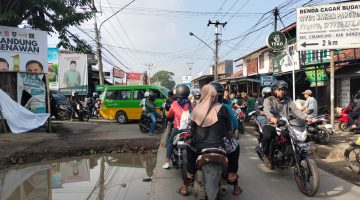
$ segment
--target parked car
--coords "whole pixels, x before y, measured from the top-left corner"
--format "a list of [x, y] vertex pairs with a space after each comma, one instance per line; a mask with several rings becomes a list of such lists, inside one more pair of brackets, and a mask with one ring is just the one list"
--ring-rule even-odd
[[50, 111], [52, 116], [59, 120], [63, 120], [70, 119], [72, 111], [72, 109], [70, 103], [66, 97], [58, 91], [54, 90], [50, 90], [50, 106], [51, 110]]

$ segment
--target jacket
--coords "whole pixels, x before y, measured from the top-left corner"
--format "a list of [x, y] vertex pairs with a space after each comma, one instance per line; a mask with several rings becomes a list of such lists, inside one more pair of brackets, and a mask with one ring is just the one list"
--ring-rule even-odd
[[[306, 119], [306, 115], [299, 110], [295, 104], [289, 97], [283, 97], [285, 98], [281, 101], [280, 101], [273, 96], [270, 96], [264, 100], [264, 113], [267, 119], [269, 119], [272, 117], [284, 117], [289, 118], [290, 116], [297, 117], [301, 119]], [[276, 116], [275, 113], [279, 113]]]

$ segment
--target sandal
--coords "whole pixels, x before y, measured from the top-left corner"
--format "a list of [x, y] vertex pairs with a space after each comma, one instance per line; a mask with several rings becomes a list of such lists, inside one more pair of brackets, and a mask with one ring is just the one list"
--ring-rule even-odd
[[189, 196], [189, 192], [187, 190], [187, 186], [185, 185], [183, 185], [179, 188], [178, 193], [181, 194], [183, 196]]

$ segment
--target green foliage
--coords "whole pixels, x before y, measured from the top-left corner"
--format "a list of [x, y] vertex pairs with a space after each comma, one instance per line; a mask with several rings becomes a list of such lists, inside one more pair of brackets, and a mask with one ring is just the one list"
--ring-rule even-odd
[[21, 24], [27, 27], [34, 28], [46, 31], [50, 34], [58, 33], [60, 41], [57, 47], [62, 47], [73, 51], [87, 53], [91, 53], [91, 46], [86, 43], [85, 41], [80, 39], [75, 35], [67, 30], [70, 26], [78, 26], [83, 22], [88, 20], [93, 17], [93, 12], [91, 8], [91, 0], [0, 0], [0, 25], [16, 27]]
[[151, 83], [160, 82], [161, 84], [161, 86], [165, 87], [171, 90], [172, 90], [175, 85], [175, 81], [173, 80], [173, 76], [176, 75], [172, 72], [167, 71], [163, 70], [155, 73], [151, 78]]

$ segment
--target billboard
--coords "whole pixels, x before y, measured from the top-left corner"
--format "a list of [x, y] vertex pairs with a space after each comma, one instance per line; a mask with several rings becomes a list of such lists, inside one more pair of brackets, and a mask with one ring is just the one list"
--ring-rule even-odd
[[88, 88], [88, 78], [87, 59], [87, 55], [83, 54], [66, 54], [60, 53], [58, 57], [58, 73], [59, 77], [58, 79], [60, 88], [60, 92], [66, 95], [70, 95], [72, 91], [77, 91], [81, 95], [86, 95]]
[[30, 29], [24, 29], [16, 28], [12, 27], [0, 26], [0, 71], [30, 72], [33, 73], [47, 73], [48, 71], [47, 57], [48, 53], [47, 42], [47, 34], [45, 31], [41, 31]]
[[55, 89], [56, 91], [59, 87], [58, 82], [58, 55], [59, 51], [58, 48], [48, 48], [48, 69], [49, 87], [51, 89]]
[[18, 74], [17, 97], [18, 102], [23, 106], [31, 111], [35, 113], [46, 113], [46, 93], [45, 74], [38, 74], [21, 72], [19, 73]]

